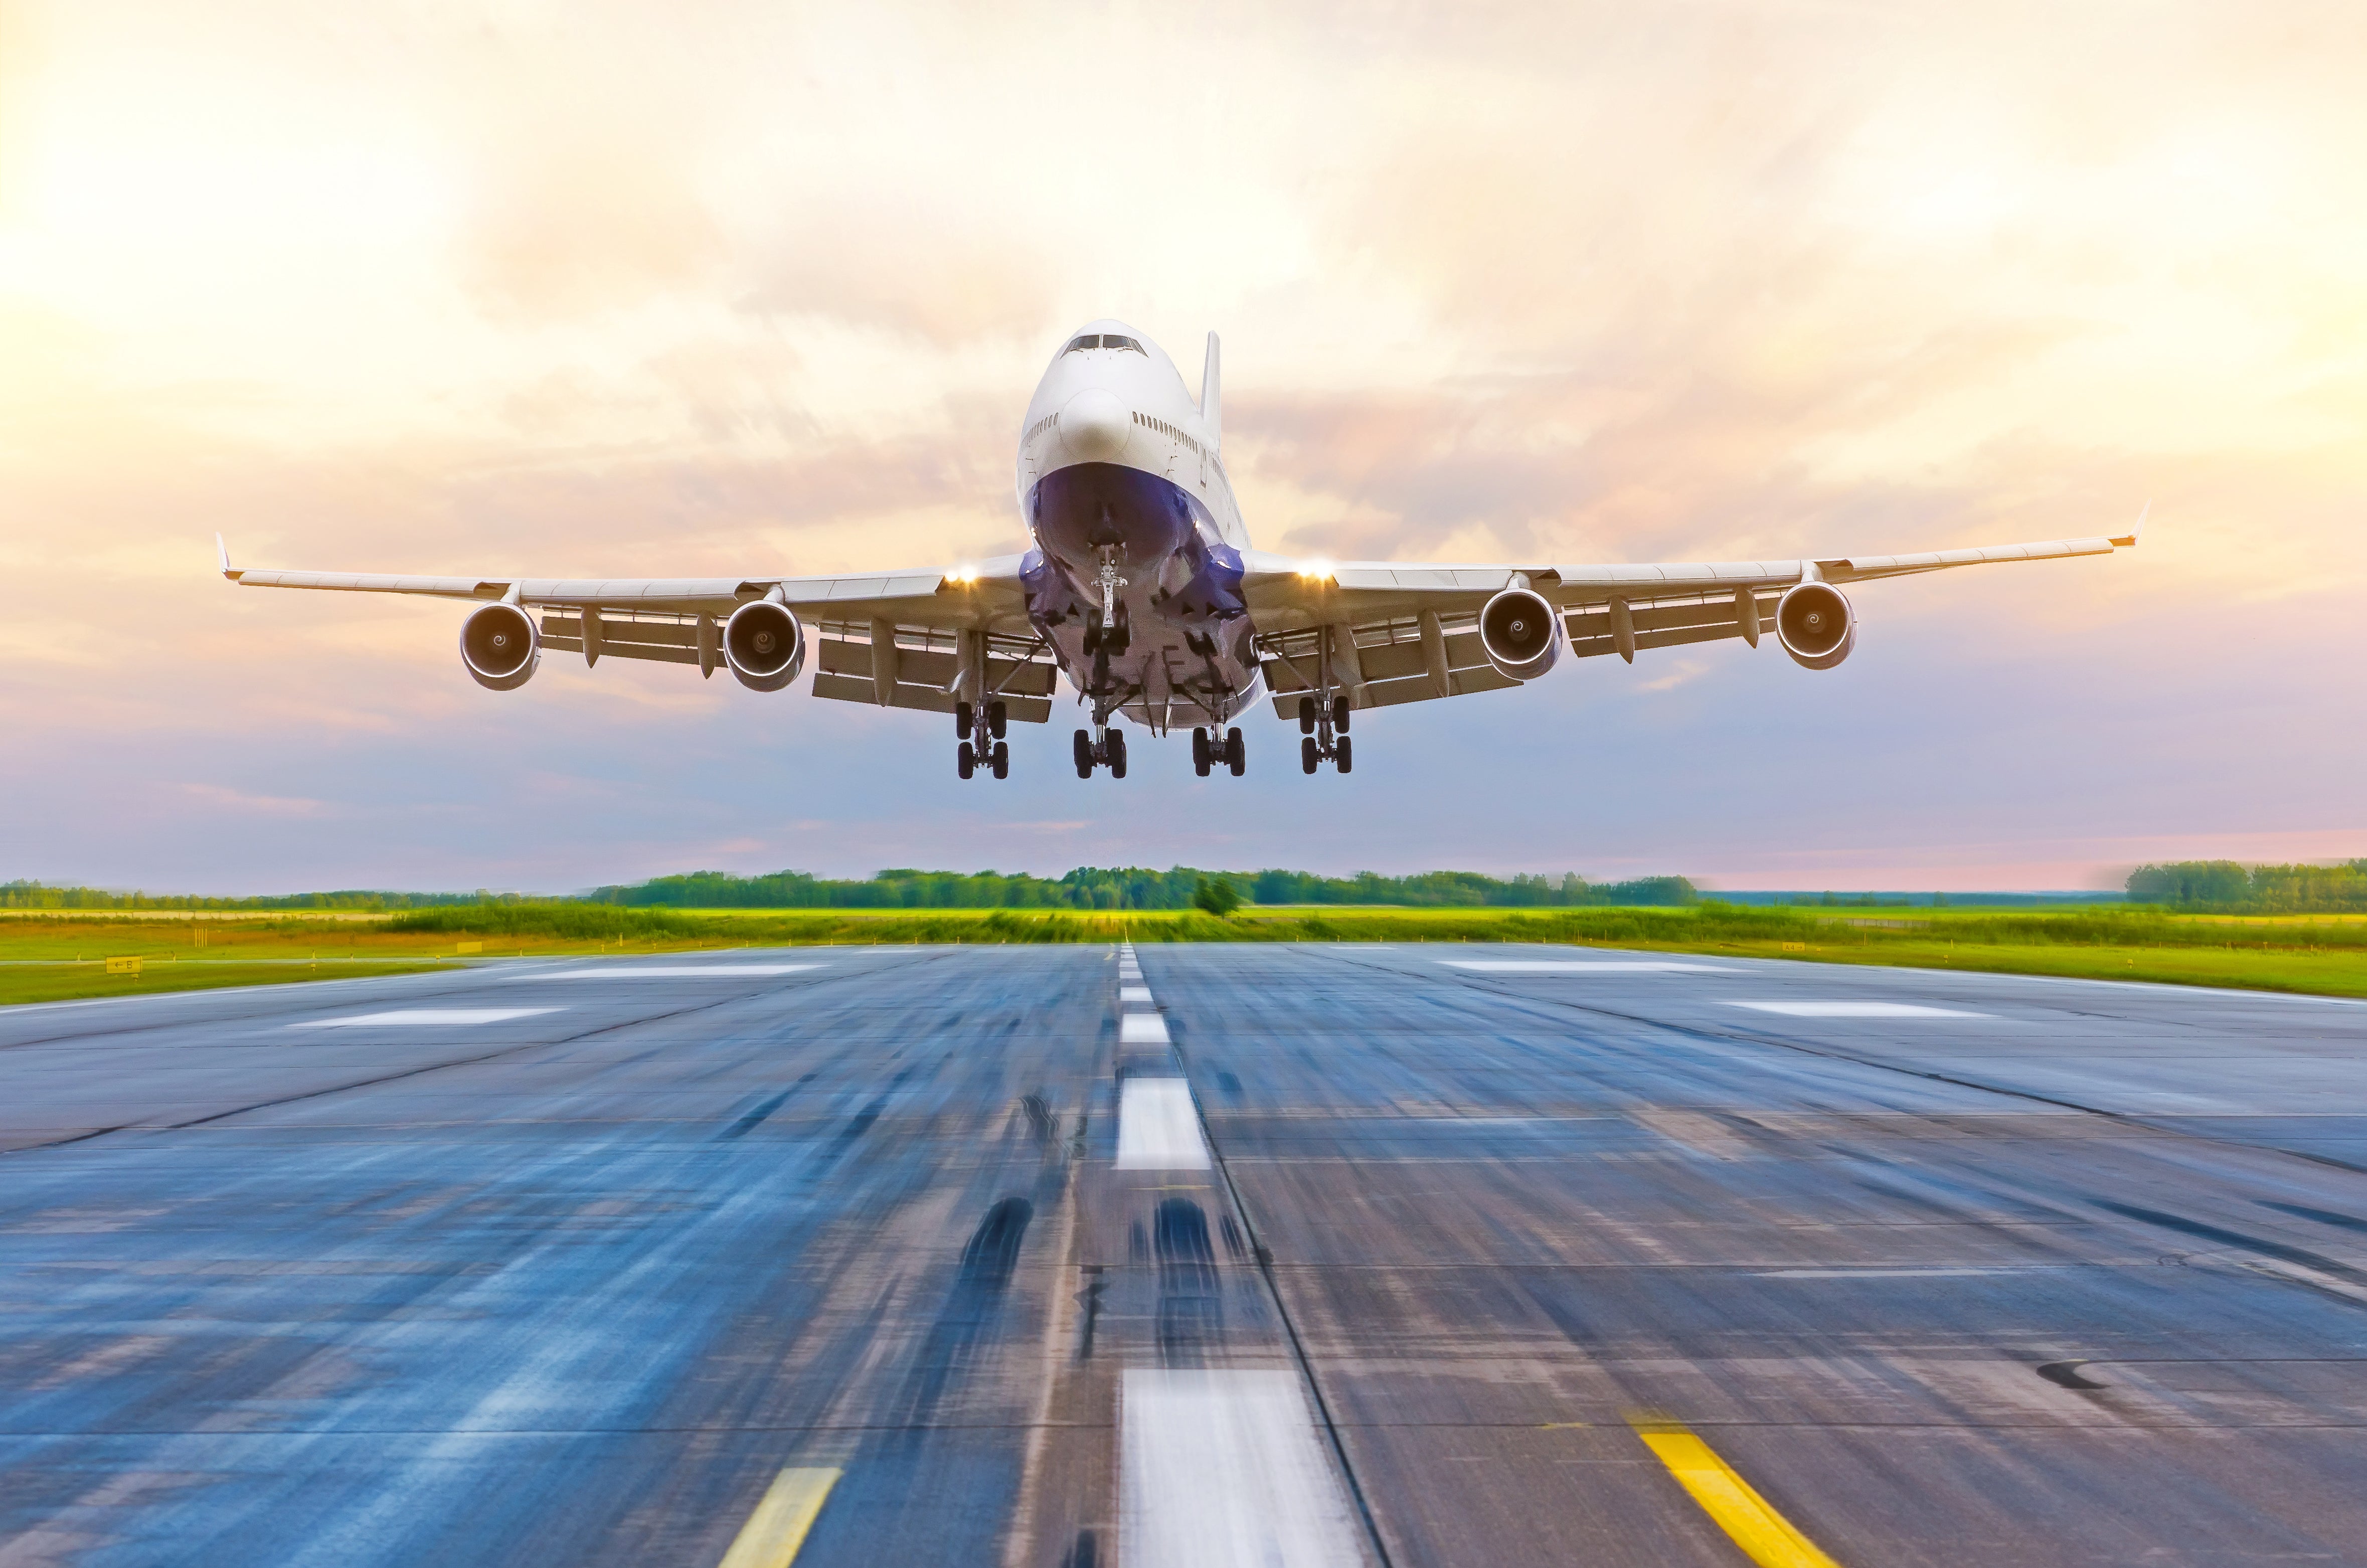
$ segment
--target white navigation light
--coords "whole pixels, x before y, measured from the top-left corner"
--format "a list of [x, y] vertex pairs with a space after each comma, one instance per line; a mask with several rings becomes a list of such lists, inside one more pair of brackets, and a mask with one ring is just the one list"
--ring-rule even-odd
[[523, 685], [534, 673], [539, 656], [539, 634], [532, 615], [519, 606], [506, 602], [483, 605], [466, 619], [459, 634], [459, 645], [465, 667], [475, 681], [490, 690], [505, 691]]
[[1775, 617], [1777, 636], [1786, 653], [1802, 667], [1822, 671], [1840, 665], [1853, 649], [1855, 626], [1852, 608], [1839, 589], [1820, 581], [1803, 581], [1787, 591], [1778, 603]]
[[784, 689], [798, 677], [805, 656], [805, 640], [799, 621], [787, 606], [775, 601], [762, 600], [742, 604], [726, 622], [721, 641], [726, 661], [737, 680], [753, 690], [769, 692]]

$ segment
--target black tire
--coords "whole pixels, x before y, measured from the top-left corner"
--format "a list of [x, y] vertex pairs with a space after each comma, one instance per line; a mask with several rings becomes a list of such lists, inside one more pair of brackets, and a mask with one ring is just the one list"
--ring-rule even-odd
[[1245, 771], [1245, 747], [1241, 731], [1238, 727], [1229, 729], [1225, 750], [1227, 765], [1230, 773], [1235, 777], [1242, 776]]
[[1196, 776], [1205, 778], [1210, 773], [1212, 760], [1207, 730], [1204, 728], [1195, 727], [1192, 733], [1192, 758]]
[[997, 740], [1002, 739], [1006, 733], [1008, 718], [1007, 704], [998, 699], [988, 704], [986, 708], [987, 723], [990, 733]]
[[1081, 779], [1092, 777], [1094, 766], [1092, 742], [1088, 732], [1082, 728], [1074, 732], [1073, 757], [1078, 775]]
[[1297, 707], [1297, 717], [1302, 735], [1312, 735], [1316, 727], [1317, 714], [1314, 700], [1311, 696], [1301, 696]]
[[1351, 708], [1347, 695], [1342, 694], [1334, 697], [1332, 707], [1333, 728], [1343, 735], [1349, 730]]
[[1335, 740], [1335, 763], [1338, 773], [1346, 774], [1352, 771], [1353, 761], [1352, 741], [1348, 736], [1342, 734]]
[[976, 762], [976, 753], [971, 743], [966, 740], [957, 747], [957, 761], [958, 776], [965, 781], [972, 778]]
[[1109, 765], [1112, 777], [1116, 779], [1124, 779], [1127, 772], [1127, 750], [1123, 732], [1113, 728], [1108, 734]]
[[997, 780], [1007, 779], [1009, 767], [1009, 753], [1007, 742], [999, 742], [994, 743], [991, 751], [991, 772]]
[[1317, 743], [1312, 737], [1302, 738], [1301, 751], [1302, 772], [1311, 775], [1317, 772], [1319, 761]]
[[973, 707], [968, 701], [958, 701], [954, 711], [955, 724], [957, 739], [966, 740], [970, 738], [973, 727]]

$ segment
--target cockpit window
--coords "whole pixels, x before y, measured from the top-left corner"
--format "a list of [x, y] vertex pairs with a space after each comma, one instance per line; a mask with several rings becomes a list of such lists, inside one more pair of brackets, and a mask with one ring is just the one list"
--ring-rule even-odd
[[1064, 349], [1063, 354], [1083, 350], [1097, 349], [1127, 350], [1147, 355], [1140, 343], [1133, 338], [1116, 334], [1085, 334], [1073, 339]]
[[1085, 334], [1076, 338], [1068, 344], [1063, 353], [1075, 352], [1082, 350], [1098, 348], [1102, 342], [1097, 334]]
[[1142, 346], [1137, 340], [1127, 337], [1112, 334], [1104, 334], [1103, 338], [1103, 346], [1107, 349], [1121, 349], [1144, 354]]

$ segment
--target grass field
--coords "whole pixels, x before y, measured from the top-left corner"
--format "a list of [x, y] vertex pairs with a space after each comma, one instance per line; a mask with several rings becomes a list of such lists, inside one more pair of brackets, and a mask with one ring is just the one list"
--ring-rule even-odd
[[[2268, 917], [2169, 916], [2120, 907], [2023, 912], [1931, 909], [1742, 908], [1711, 903], [1688, 908], [1422, 909], [1355, 908], [1246, 909], [1230, 920], [1184, 913], [866, 910], [670, 910], [581, 904], [451, 907], [390, 916], [147, 916], [21, 913], [0, 917], [0, 1004], [390, 974], [499, 957], [615, 954], [804, 944], [1284, 941], [1549, 942], [1716, 954], [2159, 982], [2367, 997], [2367, 920], [2356, 916]], [[140, 958], [139, 974], [109, 974], [107, 959]]]

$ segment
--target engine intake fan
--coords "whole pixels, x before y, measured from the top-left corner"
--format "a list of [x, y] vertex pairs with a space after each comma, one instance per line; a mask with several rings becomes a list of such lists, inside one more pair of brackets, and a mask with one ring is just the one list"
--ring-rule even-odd
[[507, 691], [523, 685], [534, 673], [539, 656], [539, 633], [532, 616], [515, 604], [500, 603], [481, 606], [464, 621], [459, 639], [465, 669], [479, 684], [492, 690]]
[[1786, 653], [1798, 664], [1811, 670], [1829, 670], [1840, 664], [1854, 649], [1855, 622], [1852, 605], [1839, 589], [1821, 581], [1804, 581], [1788, 590], [1779, 601], [1775, 615], [1777, 636]]
[[1541, 594], [1525, 588], [1508, 588], [1492, 596], [1483, 607], [1478, 623], [1482, 653], [1499, 672], [1515, 681], [1526, 681], [1546, 673], [1557, 661], [1564, 640], [1559, 614]]
[[723, 628], [722, 644], [727, 662], [737, 681], [754, 691], [770, 692], [785, 688], [798, 677], [806, 655], [806, 641], [799, 620], [784, 604], [770, 600], [743, 604], [730, 615]]

